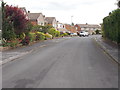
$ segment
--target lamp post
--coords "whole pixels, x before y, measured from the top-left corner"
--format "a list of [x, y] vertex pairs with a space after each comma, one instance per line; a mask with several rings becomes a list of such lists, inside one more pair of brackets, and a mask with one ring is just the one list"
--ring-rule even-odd
[[71, 16], [71, 27], [73, 22], [72, 21], [73, 16]]

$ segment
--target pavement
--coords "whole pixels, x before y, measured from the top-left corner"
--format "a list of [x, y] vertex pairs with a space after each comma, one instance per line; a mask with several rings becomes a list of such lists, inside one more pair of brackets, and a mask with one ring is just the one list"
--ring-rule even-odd
[[46, 44], [44, 43], [45, 46], [41, 48], [38, 48], [30, 53], [14, 60], [14, 61], [2, 65], [2, 87], [5, 88], [118, 88], [118, 64], [117, 64], [106, 54], [104, 52], [99, 46], [93, 39], [96, 36], [91, 36], [87, 37], [79, 37], [65, 38], [53, 40], [49, 41], [51, 42], [46, 41]]
[[118, 51], [118, 45], [108, 40], [103, 39], [101, 35], [98, 35], [94, 37], [94, 38], [97, 43], [105, 52], [107, 54], [116, 62], [119, 64], [120, 64], [120, 62], [118, 57], [118, 53], [119, 49]]

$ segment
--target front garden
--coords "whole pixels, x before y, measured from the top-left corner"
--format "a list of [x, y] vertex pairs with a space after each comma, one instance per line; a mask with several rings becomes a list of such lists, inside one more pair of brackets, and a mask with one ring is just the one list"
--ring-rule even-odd
[[2, 44], [0, 44], [4, 47], [8, 47], [13, 48], [25, 45], [28, 45], [34, 42], [38, 42], [44, 40], [52, 39], [56, 37], [68, 36], [68, 34], [66, 33], [61, 33], [51, 26], [48, 25], [44, 26], [36, 25], [32, 25], [28, 19], [27, 20], [26, 16], [22, 10], [18, 7], [10, 6], [3, 2], [2, 3], [2, 22], [3, 20], [2, 25]]

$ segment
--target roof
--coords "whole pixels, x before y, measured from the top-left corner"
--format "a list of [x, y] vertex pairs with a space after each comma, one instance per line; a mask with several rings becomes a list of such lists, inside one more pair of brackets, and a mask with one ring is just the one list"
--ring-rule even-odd
[[68, 24], [65, 24], [65, 28], [72, 33], [76, 33], [77, 32], [75, 27]]
[[56, 17], [46, 17], [45, 20], [46, 21], [50, 24], [52, 24], [52, 23], [55, 18]]
[[37, 20], [37, 19], [40, 15], [41, 14], [43, 13], [28, 13], [28, 15], [31, 21], [32, 20]]
[[76, 24], [82, 28], [100, 28], [100, 26], [96, 24]]

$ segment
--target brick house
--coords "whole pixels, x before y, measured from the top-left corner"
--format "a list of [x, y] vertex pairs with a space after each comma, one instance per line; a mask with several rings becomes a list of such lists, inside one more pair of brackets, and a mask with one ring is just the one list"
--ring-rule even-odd
[[68, 24], [65, 24], [65, 28], [71, 33], [77, 33], [77, 31], [75, 27], [76, 26], [72, 26]]
[[45, 19], [44, 21], [45, 17], [42, 13], [28, 13], [29, 19], [33, 25], [40, 25], [44, 26], [45, 24]]
[[54, 27], [56, 30], [57, 28], [57, 21], [55, 17], [45, 17], [45, 25], [50, 25]]
[[75, 26], [78, 32], [82, 31], [86, 31], [90, 33], [88, 34], [92, 34], [95, 33], [96, 30], [101, 30], [101, 27], [99, 25], [95, 24], [89, 24], [85, 23], [87, 24], [76, 24]]

